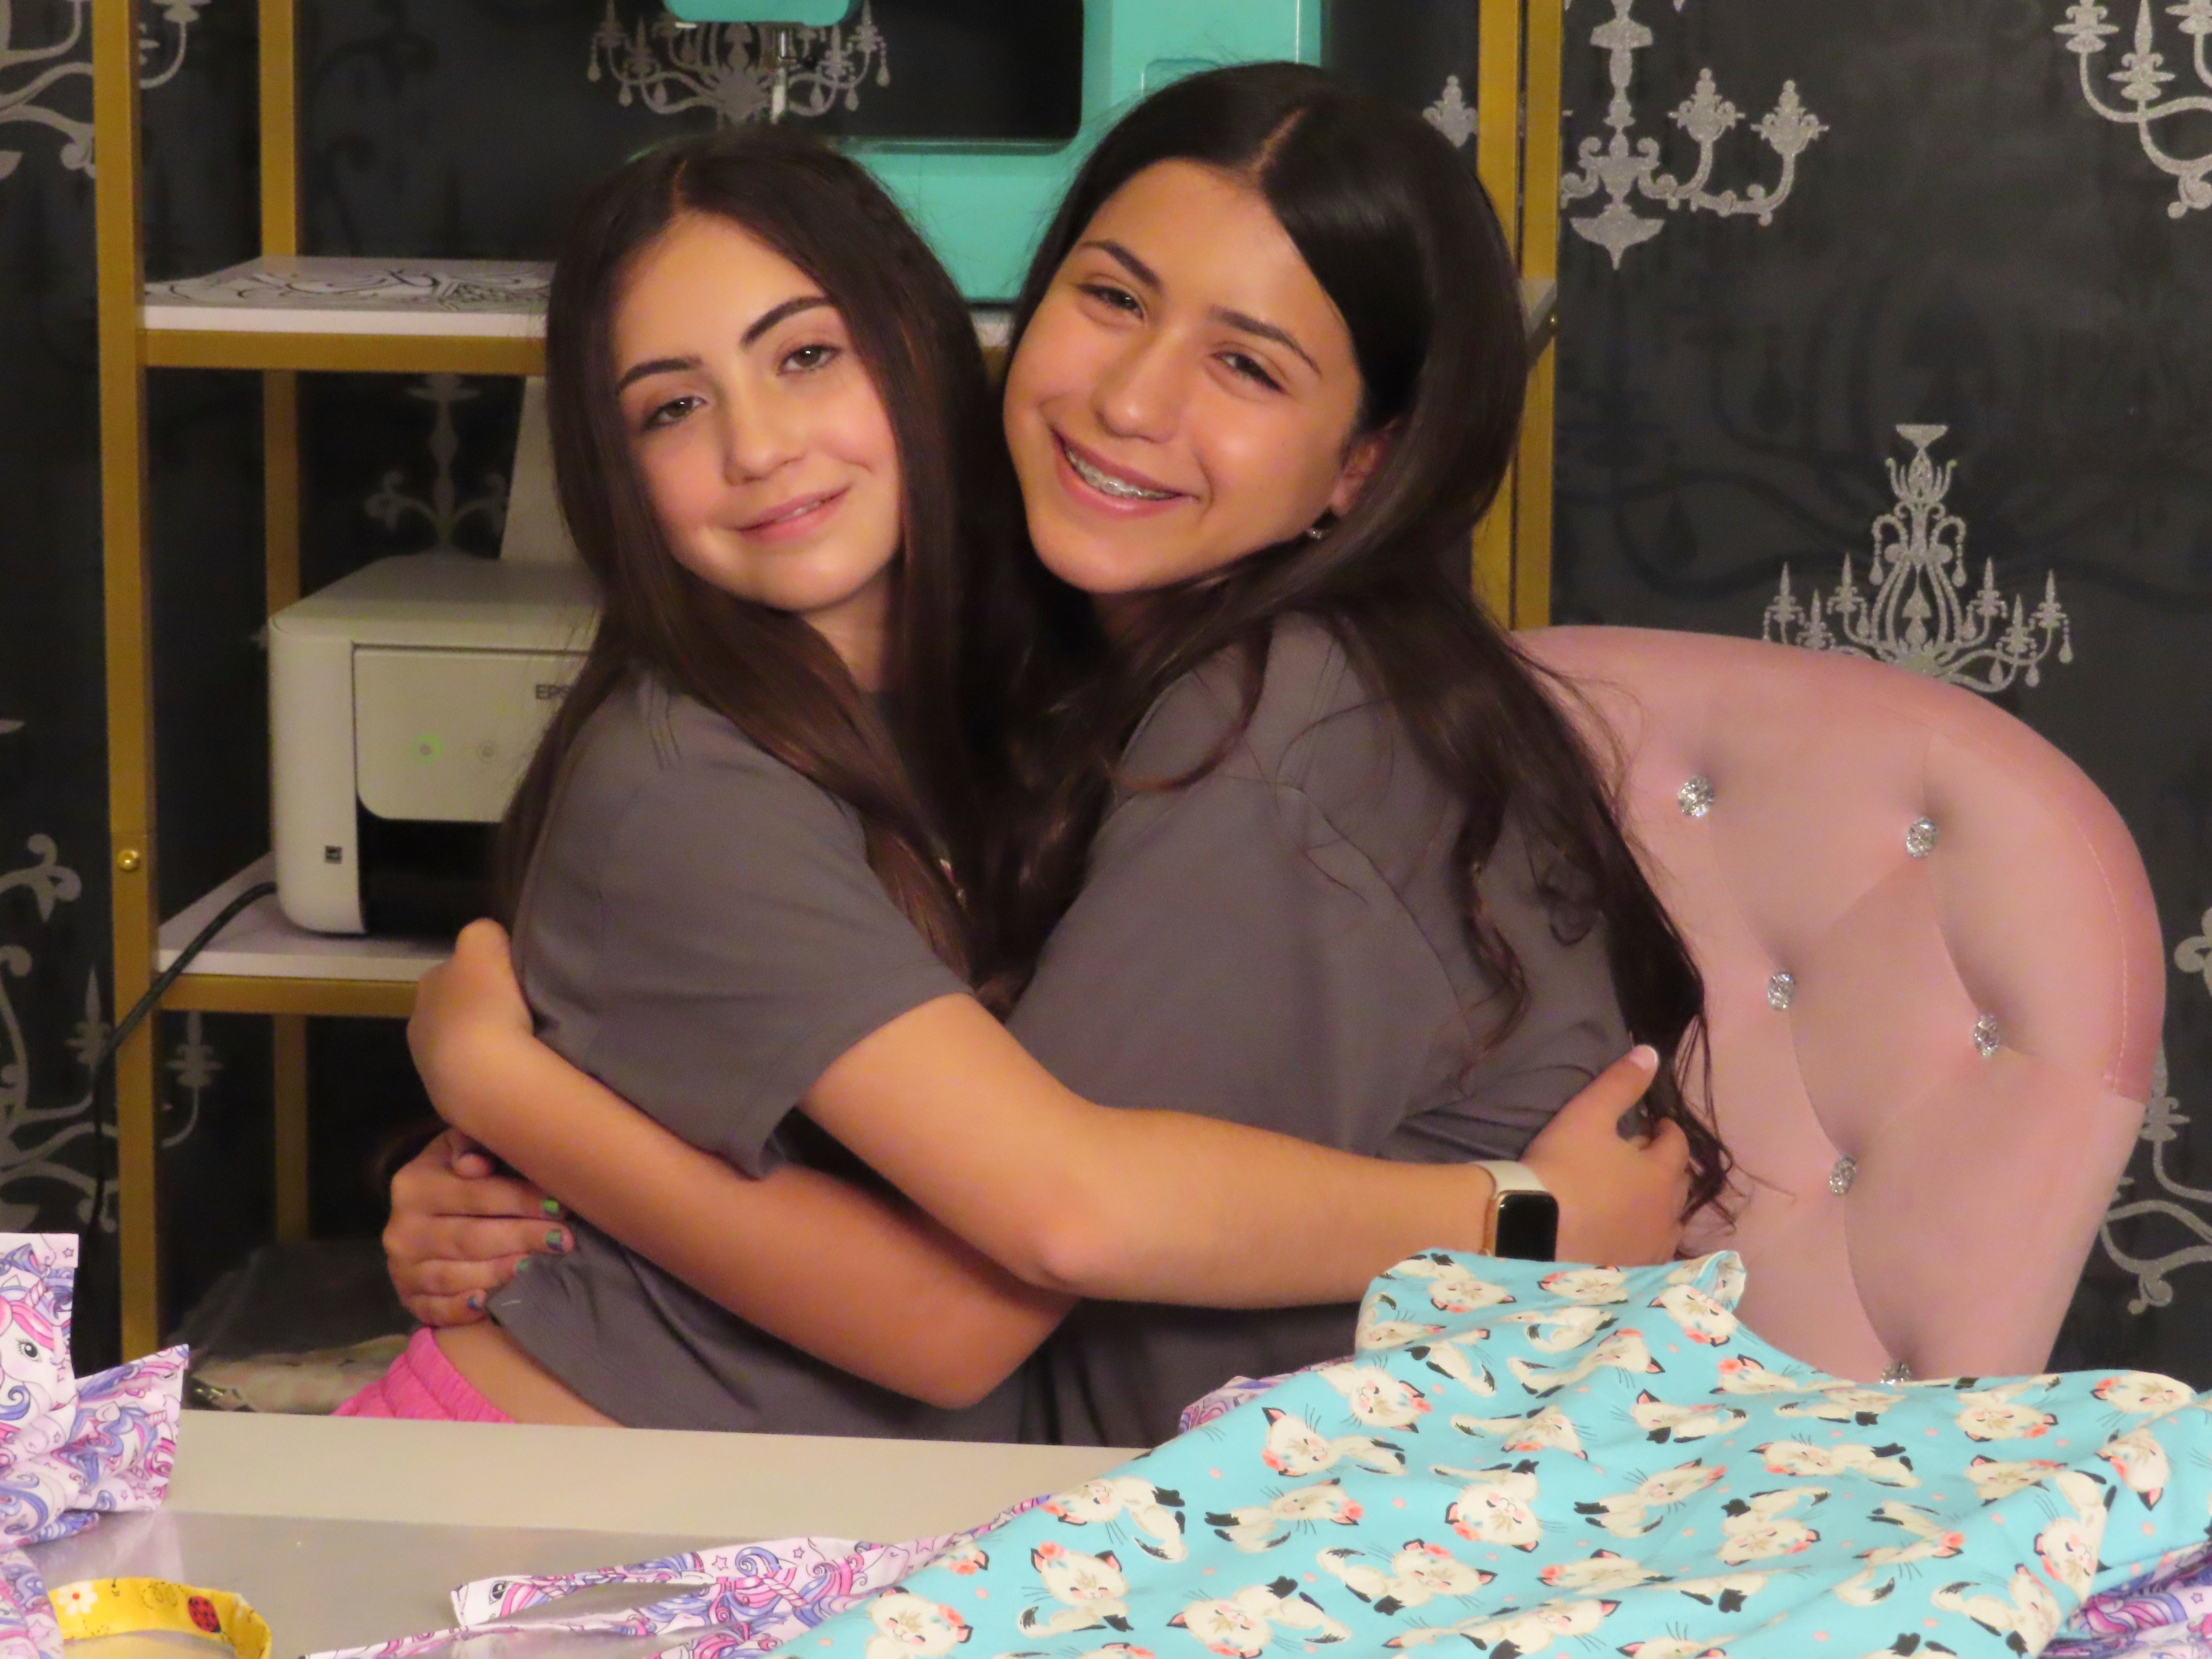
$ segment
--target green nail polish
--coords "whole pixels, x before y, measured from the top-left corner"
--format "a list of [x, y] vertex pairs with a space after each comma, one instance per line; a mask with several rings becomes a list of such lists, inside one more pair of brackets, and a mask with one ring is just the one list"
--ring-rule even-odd
[[519, 1259], [515, 1267], [515, 1272], [519, 1273], [527, 1271], [532, 1264], [532, 1257], [526, 1255]]
[[550, 1249], [557, 1251], [562, 1249], [562, 1236], [560, 1230], [549, 1230], [545, 1237], [546, 1246]]
[[560, 1201], [556, 1199], [548, 1197], [542, 1200], [541, 1206], [542, 1211], [547, 1217], [557, 1218], [560, 1215], [562, 1208]]

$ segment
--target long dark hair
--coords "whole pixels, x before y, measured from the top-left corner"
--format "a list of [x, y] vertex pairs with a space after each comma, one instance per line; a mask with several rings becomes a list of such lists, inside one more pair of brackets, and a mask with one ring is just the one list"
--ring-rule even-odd
[[[964, 603], [971, 561], [1002, 564], [1008, 486], [993, 392], [967, 307], [929, 249], [876, 183], [859, 166], [781, 128], [755, 126], [659, 147], [600, 179], [581, 203], [556, 261], [547, 320], [548, 410], [558, 497], [572, 538], [600, 589], [602, 615], [581, 675], [550, 727], [508, 810], [501, 834], [501, 910], [511, 920], [568, 755], [591, 713], [633, 675], [653, 675], [730, 720], [757, 745], [851, 807], [861, 823], [871, 867], [942, 958], [965, 972], [972, 953], [959, 889], [977, 854], [979, 804], [975, 676], [991, 672], [992, 652], [967, 649]], [[901, 461], [903, 537], [893, 586], [880, 719], [834, 651], [803, 619], [730, 596], [688, 570], [672, 556], [632, 456], [617, 401], [612, 322], [623, 283], [641, 253], [686, 214], [717, 216], [755, 235], [816, 282], [842, 315], [857, 355], [884, 400]]]
[[1259, 550], [1207, 577], [1155, 593], [1109, 652], [1096, 627], [1079, 632], [1060, 607], [1061, 648], [1034, 653], [1014, 713], [1031, 715], [1012, 736], [1027, 806], [1004, 823], [991, 869], [999, 961], [1027, 963], [1081, 885], [1090, 845], [1115, 794], [1119, 756], [1146, 708], [1181, 676], [1224, 652], [1242, 663], [1249, 721], [1275, 623], [1298, 615], [1329, 628], [1366, 683], [1388, 697], [1425, 762], [1466, 810], [1455, 856], [1474, 949], [1508, 999], [1500, 1037], [1526, 1012], [1527, 982], [1514, 953], [1488, 918], [1474, 876], [1494, 851], [1509, 808], [1525, 830], [1557, 930], [1570, 938], [1602, 923], [1616, 991], [1631, 1031], [1663, 1055], [1647, 1106], [1682, 1126], [1692, 1154], [1692, 1208], [1716, 1201], [1726, 1188], [1731, 1161], [1685, 1085], [1704, 1060], [1702, 979], [1620, 830], [1617, 785], [1580, 740], [1553, 686], [1474, 599], [1468, 569], [1472, 533], [1510, 465], [1528, 366], [1516, 273], [1492, 205], [1458, 154], [1420, 118], [1355, 93], [1322, 71], [1293, 64], [1254, 64], [1200, 73], [1152, 95], [1109, 133], [1079, 173], [1032, 263], [1012, 325], [1015, 348], [1065, 259], [1100, 208], [1139, 172], [1170, 159], [1195, 162], [1247, 180], [1261, 192], [1347, 325], [1364, 386], [1358, 433], [1388, 432], [1387, 448], [1352, 509], [1318, 534]]

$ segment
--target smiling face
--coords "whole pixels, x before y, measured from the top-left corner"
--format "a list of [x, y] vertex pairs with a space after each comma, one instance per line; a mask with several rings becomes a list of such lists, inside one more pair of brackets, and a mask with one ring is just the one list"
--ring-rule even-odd
[[883, 402], [854, 349], [843, 319], [815, 281], [743, 228], [718, 216], [683, 216], [641, 254], [623, 288], [613, 319], [614, 371], [623, 429], [672, 556], [695, 574], [731, 595], [801, 617], [826, 637], [864, 686], [878, 679], [890, 571], [901, 540], [902, 483], [898, 453]]
[[1035, 546], [1048, 568], [1071, 585], [1103, 598], [1141, 593], [1210, 574], [1349, 507], [1381, 451], [1378, 437], [1354, 435], [1363, 387], [1346, 323], [1257, 189], [1188, 161], [1167, 161], [1139, 172], [1101, 207], [1058, 270], [1025, 331], [1008, 372], [1004, 417]]

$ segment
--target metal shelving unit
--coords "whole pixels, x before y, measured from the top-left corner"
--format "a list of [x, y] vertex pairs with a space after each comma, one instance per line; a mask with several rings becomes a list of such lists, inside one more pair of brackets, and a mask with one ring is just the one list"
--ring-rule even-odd
[[[146, 370], [169, 367], [259, 372], [264, 380], [264, 598], [272, 613], [299, 599], [300, 473], [297, 374], [302, 371], [526, 374], [542, 372], [542, 338], [526, 310], [456, 321], [449, 312], [338, 313], [313, 305], [284, 313], [182, 314], [168, 288], [149, 291], [144, 280], [137, 41], [134, 0], [94, 0], [94, 39], [99, 350], [114, 1000], [118, 1010], [137, 1000], [174, 947], [252, 872], [203, 899], [163, 928], [155, 909], [157, 822], [154, 769]], [[171, 989], [166, 1008], [266, 1014], [274, 1018], [277, 1234], [286, 1239], [307, 1234], [307, 1018], [316, 1016], [405, 1017], [429, 952], [387, 942], [324, 940], [289, 928], [264, 900]], [[1475, 139], [1478, 171], [1500, 208], [1546, 340], [1557, 268], [1562, 0], [1469, 0], [1480, 7], [1480, 111], [1513, 111], [1513, 119], [1482, 118]], [[160, 1291], [156, 1022], [147, 1022], [115, 1059], [123, 1352], [135, 1357], [159, 1346]], [[1547, 344], [1535, 366], [1519, 463], [1507, 489], [1474, 538], [1473, 580], [1494, 613], [1516, 628], [1547, 621], [1550, 575], [1553, 355]], [[297, 259], [300, 235], [295, 0], [258, 0], [261, 252], [264, 262]]]
[[[297, 373], [306, 371], [530, 374], [542, 368], [542, 343], [526, 314], [477, 319], [331, 313], [311, 307], [285, 316], [185, 317], [144, 282], [137, 26], [133, 0], [95, 0], [94, 22], [98, 301], [114, 997], [118, 1009], [137, 1000], [198, 914], [222, 902], [211, 894], [162, 930], [155, 909], [157, 823], [154, 769], [145, 372], [150, 368], [228, 368], [263, 374], [265, 599], [272, 613], [299, 598], [300, 477]], [[277, 1235], [292, 1239], [307, 1234], [307, 1018], [333, 1015], [404, 1018], [429, 952], [379, 942], [324, 941], [289, 930], [265, 902], [226, 933], [222, 945], [178, 980], [164, 1006], [274, 1017]], [[149, 1021], [116, 1056], [115, 1071], [123, 1352], [137, 1356], [161, 1340], [155, 1025]], [[295, 0], [258, 0], [262, 258], [289, 260], [299, 253], [297, 52]]]

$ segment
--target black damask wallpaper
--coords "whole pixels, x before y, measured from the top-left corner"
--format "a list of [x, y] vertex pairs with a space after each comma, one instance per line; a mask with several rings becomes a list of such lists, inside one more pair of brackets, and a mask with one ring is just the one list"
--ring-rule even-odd
[[[1556, 610], [1560, 618], [1801, 636], [1813, 595], [1833, 596], [1846, 556], [1863, 591], [1873, 522], [1915, 489], [1961, 524], [1971, 580], [2021, 599], [2024, 644], [2008, 656], [1925, 647], [1927, 665], [1971, 678], [2076, 757], [2120, 807], [2144, 848], [2174, 960], [2164, 1085], [2128, 1190], [2087, 1277], [2061, 1357], [2140, 1364], [2212, 1384], [2212, 1142], [2187, 1121], [2212, 1087], [2212, 158], [2211, 118], [2182, 113], [2144, 136], [2091, 107], [2081, 72], [2109, 112], [2129, 110], [2116, 37], [2059, 0], [1567, 0], [1569, 222], [1563, 246]], [[88, 82], [76, 0], [0, 0], [0, 1226], [78, 1226], [92, 1151], [83, 1056], [108, 1007]], [[541, 258], [579, 181], [661, 135], [757, 112], [762, 89], [748, 77], [667, 72], [624, 100], [606, 0], [302, 0], [305, 222], [312, 252]], [[158, 372], [154, 389], [162, 902], [178, 908], [266, 846], [256, 377]], [[495, 546], [518, 392], [508, 380], [313, 375], [303, 388], [309, 586], [392, 551]], [[851, 89], [795, 87], [796, 118], [833, 132], [1051, 137], [1073, 123], [1080, 0], [870, 0], [884, 48]], [[149, 275], [189, 276], [256, 251], [252, 6], [249, 0], [144, 3]], [[269, 1230], [268, 1039], [258, 1020], [169, 1016], [162, 1030], [173, 1317]], [[371, 1021], [316, 1024], [316, 1220], [319, 1231], [373, 1232], [380, 1212], [368, 1156], [388, 1127], [419, 1109], [396, 1029]], [[1381, 93], [1424, 109], [1475, 84], [1475, 0], [1334, 0], [1328, 59]], [[86, 1272], [85, 1363], [111, 1342], [112, 1265], [99, 1253]], [[2196, 74], [2178, 32], [2158, 43], [2182, 93]], [[441, 510], [433, 431], [450, 422], [449, 507]], [[617, 32], [658, 11], [651, 0], [616, 0]]]
[[[2078, 761], [2124, 813], [2148, 865], [2170, 951], [2166, 1084], [2127, 1187], [2085, 1279], [2061, 1353], [2081, 1364], [2124, 1359], [2212, 1384], [2210, 1138], [2186, 1127], [2212, 1096], [2212, 979], [2202, 973], [2212, 891], [2212, 216], [2146, 155], [2142, 135], [2091, 110], [2065, 5], [2025, 0], [1886, 0], [1848, 8], [1573, 0], [1569, 9], [1569, 164], [1585, 137], [1607, 137], [1613, 52], [1589, 38], [1613, 14], [1641, 13], [1653, 40], [1633, 55], [1632, 137], [1661, 139], [1663, 171], [1686, 179], [1698, 157], [1691, 133], [1668, 118], [1708, 70], [1745, 118], [1717, 141], [1710, 191], [1778, 183], [1783, 159], [1752, 127], [1790, 83], [1820, 125], [1771, 222], [1630, 195], [1650, 239], [1615, 251], [1571, 222], [1562, 252], [1557, 616], [1741, 634], [1803, 633], [1776, 612], [1785, 568], [1796, 603], [1834, 592], [1847, 555], [1864, 591], [1873, 521], [1900, 500], [1887, 463], [1955, 466], [1939, 509], [1961, 521], [1970, 594], [1989, 566], [2005, 604], [2019, 595], [2039, 662], [2007, 665], [1956, 641], [1949, 676], [1980, 685]], [[2151, 134], [2159, 147], [2212, 172], [2212, 119], [2184, 112]], [[2087, 68], [2107, 106], [2130, 107], [2112, 82], [2136, 18], [2132, 6], [2114, 20], [2128, 29]], [[2166, 69], [2197, 79], [2178, 30], [2163, 40]], [[2048, 585], [2065, 622], [2051, 632], [2033, 626]], [[1595, 221], [1608, 192], [1570, 203], [1569, 220]]]

